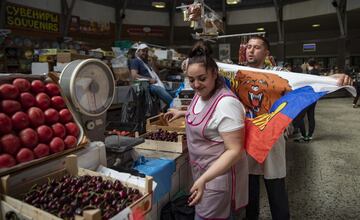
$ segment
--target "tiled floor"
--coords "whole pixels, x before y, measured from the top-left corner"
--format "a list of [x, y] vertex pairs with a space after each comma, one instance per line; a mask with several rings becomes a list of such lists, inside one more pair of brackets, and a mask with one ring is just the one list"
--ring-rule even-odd
[[[338, 98], [336, 99], [326, 99], [319, 101], [316, 107], [316, 127], [313, 141], [309, 143], [295, 143], [290, 139], [287, 144], [287, 186], [289, 197], [291, 219], [307, 220], [310, 219], [360, 219], [360, 108], [352, 108], [352, 98]], [[271, 219], [265, 188], [262, 183], [261, 194], [261, 210], [260, 219]]]

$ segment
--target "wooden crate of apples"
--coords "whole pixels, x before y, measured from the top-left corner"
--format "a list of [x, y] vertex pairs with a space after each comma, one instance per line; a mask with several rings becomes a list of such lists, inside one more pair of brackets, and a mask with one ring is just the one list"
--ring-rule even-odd
[[65, 101], [61, 94], [61, 90], [57, 84], [45, 76], [31, 76], [20, 74], [0, 76], [0, 174], [5, 174], [15, 168], [22, 168], [40, 161], [46, 158], [51, 158], [55, 156], [72, 150], [78, 147], [84, 138], [82, 129], [70, 110], [68, 109]]

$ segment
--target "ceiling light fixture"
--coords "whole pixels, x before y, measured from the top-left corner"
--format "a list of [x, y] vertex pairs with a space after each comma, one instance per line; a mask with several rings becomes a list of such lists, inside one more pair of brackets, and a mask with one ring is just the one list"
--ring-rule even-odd
[[320, 24], [314, 24], [311, 26], [315, 28], [316, 27], [320, 27]]
[[166, 4], [165, 2], [155, 1], [157, 2], [152, 2], [152, 6], [156, 8], [165, 8]]
[[226, 0], [226, 3], [229, 5], [233, 5], [237, 4], [241, 2], [241, 0]]
[[260, 27], [255, 30], [259, 31], [263, 31], [266, 30], [262, 27]]

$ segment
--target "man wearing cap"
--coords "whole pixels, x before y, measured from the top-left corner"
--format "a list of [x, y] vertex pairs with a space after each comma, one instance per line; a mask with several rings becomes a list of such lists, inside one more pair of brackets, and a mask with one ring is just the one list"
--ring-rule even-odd
[[171, 92], [167, 91], [164, 85], [161, 81], [156, 72], [152, 69], [150, 64], [148, 62], [148, 51], [149, 47], [145, 44], [140, 44], [137, 48], [135, 55], [135, 58], [130, 61], [130, 66], [131, 74], [134, 79], [148, 79], [150, 84], [150, 92], [156, 95], [169, 106], [172, 101], [174, 97], [171, 94]]

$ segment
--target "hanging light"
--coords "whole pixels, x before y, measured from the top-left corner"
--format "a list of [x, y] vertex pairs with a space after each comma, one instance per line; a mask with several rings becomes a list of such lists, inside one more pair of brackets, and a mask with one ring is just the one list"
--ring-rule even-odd
[[156, 8], [165, 8], [166, 4], [165, 2], [157, 1], [153, 2], [152, 1], [152, 6]]
[[237, 4], [241, 2], [241, 0], [226, 0], [226, 3], [229, 5], [233, 5]]
[[320, 27], [320, 24], [313, 24], [312, 27], [317, 28], [315, 27]]
[[263, 31], [266, 30], [262, 27], [260, 27], [255, 30], [259, 31]]

